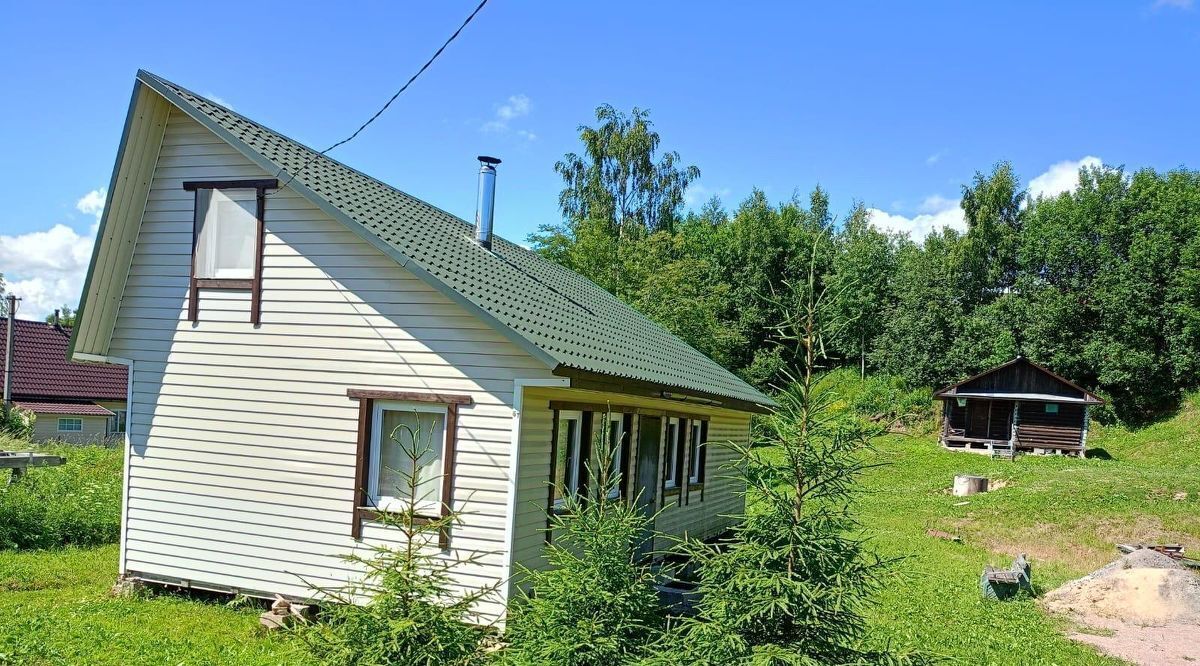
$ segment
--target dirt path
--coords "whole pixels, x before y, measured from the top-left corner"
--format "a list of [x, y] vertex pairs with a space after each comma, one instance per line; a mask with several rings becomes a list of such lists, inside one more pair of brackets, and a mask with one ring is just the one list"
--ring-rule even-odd
[[1200, 577], [1165, 556], [1153, 551], [1138, 550], [1087, 576], [1067, 583], [1046, 595], [1042, 603], [1048, 611], [1067, 617], [1080, 627], [1068, 637], [1094, 646], [1107, 654], [1145, 665], [1200, 663]]

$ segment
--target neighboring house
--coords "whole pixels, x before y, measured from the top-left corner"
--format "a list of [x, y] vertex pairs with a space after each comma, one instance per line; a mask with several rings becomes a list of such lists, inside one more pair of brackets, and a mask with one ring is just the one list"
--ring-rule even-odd
[[307, 596], [307, 584], [337, 585], [356, 573], [340, 556], [400, 537], [373, 520], [376, 511], [396, 506], [389, 468], [400, 463], [387, 433], [417, 419], [435, 433], [437, 448], [422, 461], [421, 505], [434, 514], [451, 506], [463, 516], [439, 546], [447, 559], [474, 558], [455, 570], [464, 590], [496, 584], [501, 592], [480, 609], [484, 618], [501, 618], [517, 566], [541, 567], [552, 481], [583, 490], [598, 434], [613, 433], [625, 498], [637, 498], [663, 532], [708, 537], [726, 530], [744, 500], [721, 466], [733, 453], [707, 442], [747, 441], [751, 414], [771, 407], [771, 400], [586, 279], [490, 232], [494, 160], [484, 160], [478, 228], [152, 74], [139, 71], [81, 304], [72, 348], [75, 360], [128, 365], [133, 384], [120, 562], [123, 577], [254, 595]]
[[[56, 324], [14, 319], [12, 399], [15, 405], [36, 414], [32, 441], [61, 440], [79, 443], [102, 441], [121, 437], [126, 427], [126, 409], [127, 387], [125, 368], [88, 365], [67, 361], [71, 331]], [[6, 352], [8, 320], [0, 318], [0, 367]]]
[[938, 391], [934, 396], [944, 401], [941, 441], [947, 448], [989, 453], [999, 450], [1043, 454], [1085, 455], [1090, 406], [1103, 404], [1103, 400], [1078, 385], [1023, 357], [1018, 358]]

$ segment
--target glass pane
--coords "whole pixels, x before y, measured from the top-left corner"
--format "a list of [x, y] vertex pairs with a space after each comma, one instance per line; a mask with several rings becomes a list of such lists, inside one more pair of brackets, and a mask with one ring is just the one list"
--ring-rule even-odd
[[677, 444], [677, 434], [678, 424], [674, 422], [669, 422], [667, 426], [666, 437], [666, 463], [667, 485], [674, 485], [675, 479]]
[[257, 194], [255, 190], [199, 190], [211, 193], [197, 198], [197, 205], [202, 207], [204, 211], [196, 245], [195, 270], [196, 278], [233, 279], [251, 279], [254, 273], [254, 259], [257, 231]]
[[575, 418], [560, 418], [557, 439], [557, 445], [555, 465], [554, 496], [556, 504], [563, 499], [563, 491], [574, 493], [578, 488], [578, 472], [577, 465], [579, 442], [579, 420]]
[[620, 494], [620, 477], [622, 473], [621, 444], [623, 436], [623, 420], [618, 417], [610, 420], [608, 433], [609, 455], [611, 456], [610, 481], [614, 485], [609, 493], [610, 497]]
[[413, 497], [418, 504], [440, 502], [443, 472], [442, 457], [444, 446], [445, 414], [419, 411], [384, 410], [382, 415], [381, 444], [381, 455], [379, 475], [379, 495], [406, 501]]

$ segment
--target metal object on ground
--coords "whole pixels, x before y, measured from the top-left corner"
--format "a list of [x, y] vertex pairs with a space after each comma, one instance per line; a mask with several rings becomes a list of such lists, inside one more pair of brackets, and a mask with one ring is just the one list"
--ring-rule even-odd
[[1012, 566], [1006, 570], [997, 569], [989, 565], [985, 567], [980, 579], [980, 586], [983, 597], [988, 599], [1001, 600], [1010, 599], [1022, 591], [1032, 594], [1033, 590], [1031, 580], [1031, 567], [1025, 554], [1020, 554], [1013, 562]]
[[18, 481], [29, 467], [38, 467], [59, 466], [65, 464], [66, 457], [33, 452], [14, 452], [0, 451], [0, 469], [12, 469], [12, 474], [9, 480], [10, 484]]
[[954, 477], [953, 496], [967, 496], [988, 491], [988, 479], [985, 477], [966, 475], [959, 475]]

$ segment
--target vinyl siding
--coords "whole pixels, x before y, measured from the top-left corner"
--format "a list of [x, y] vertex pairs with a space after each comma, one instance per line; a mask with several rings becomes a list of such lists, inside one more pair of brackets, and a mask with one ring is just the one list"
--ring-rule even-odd
[[[36, 442], [55, 440], [73, 443], [90, 443], [103, 442], [108, 439], [108, 417], [98, 416], [84, 416], [74, 417], [70, 415], [51, 413], [36, 415], [32, 440]], [[82, 430], [73, 432], [59, 432], [57, 428], [59, 418], [80, 418], [82, 423]]]
[[[459, 409], [453, 505], [464, 517], [452, 532], [449, 558], [479, 558], [456, 571], [464, 589], [499, 583], [507, 570], [505, 531], [514, 379], [552, 377], [545, 366], [292, 191], [287, 189], [267, 198], [261, 328], [249, 324], [249, 293], [201, 290], [198, 324], [186, 319], [194, 196], [180, 187], [183, 180], [269, 177], [241, 154], [177, 110], [169, 118], [108, 354], [134, 360], [128, 512], [124, 537], [126, 570], [148, 576], [255, 591], [307, 596], [307, 584], [335, 585], [356, 575], [340, 557], [360, 547], [351, 538], [358, 403], [346, 397], [346, 388], [469, 394], [475, 402]], [[364, 544], [397, 540], [397, 535], [370, 523], [363, 529]], [[500, 597], [480, 608], [485, 619], [501, 614]]]
[[[551, 464], [550, 454], [553, 417], [549, 402], [556, 400], [602, 405], [607, 404], [634, 407], [650, 415], [665, 411], [686, 413], [709, 419], [709, 449], [706, 460], [706, 481], [702, 500], [700, 490], [691, 490], [688, 503], [681, 507], [675, 499], [669, 500], [657, 519], [656, 529], [668, 535], [688, 535], [700, 538], [715, 536], [733, 524], [729, 516], [742, 512], [743, 501], [735, 482], [723, 468], [737, 458], [729, 448], [720, 444], [729, 442], [744, 443], [748, 441], [750, 415], [742, 412], [683, 404], [679, 402], [573, 389], [538, 388], [526, 390], [521, 418], [520, 445], [521, 449], [513, 560], [523, 567], [536, 569], [544, 566], [545, 527]], [[636, 444], [638, 421], [635, 417], [631, 441]], [[659, 539], [654, 548], [665, 548], [670, 544], [666, 539]], [[627, 462], [627, 473], [632, 473], [634, 454]], [[663, 497], [659, 492], [659, 507], [663, 507]], [[663, 459], [660, 442], [660, 466]]]

